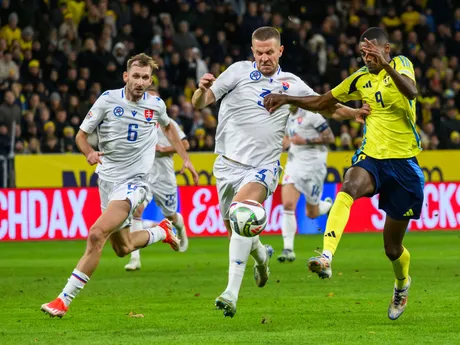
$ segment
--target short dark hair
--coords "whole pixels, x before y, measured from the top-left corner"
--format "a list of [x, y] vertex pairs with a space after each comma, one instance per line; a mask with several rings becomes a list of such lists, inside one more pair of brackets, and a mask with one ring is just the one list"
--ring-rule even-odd
[[368, 29], [361, 35], [360, 39], [360, 43], [366, 41], [363, 39], [367, 38], [370, 41], [374, 39], [376, 39], [378, 43], [383, 45], [384, 44], [388, 43], [388, 37], [385, 31], [382, 29], [378, 27], [372, 27]]
[[265, 41], [269, 40], [273, 38], [279, 42], [281, 42], [280, 34], [278, 30], [273, 27], [265, 26], [257, 29], [253, 32], [252, 36], [252, 40]]

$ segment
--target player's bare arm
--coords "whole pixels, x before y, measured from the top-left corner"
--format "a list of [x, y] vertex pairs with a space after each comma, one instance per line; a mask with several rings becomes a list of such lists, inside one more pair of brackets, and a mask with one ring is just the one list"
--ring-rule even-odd
[[179, 154], [183, 161], [183, 166], [181, 172], [182, 174], [187, 168], [192, 174], [195, 185], [197, 186], [199, 177], [193, 165], [190, 160], [185, 148], [183, 145], [176, 128], [170, 123], [167, 126], [163, 127], [163, 131], [169, 141], [176, 152]]
[[296, 134], [295, 135], [291, 137], [291, 141], [293, 144], [300, 145], [325, 145], [332, 144], [335, 142], [335, 138], [331, 129], [327, 127], [323, 132], [322, 131], [318, 137], [311, 139], [306, 139]]
[[85, 132], [80, 129], [75, 138], [76, 144], [80, 151], [84, 154], [86, 158], [88, 163], [91, 165], [98, 164], [96, 163], [102, 164], [101, 157], [103, 154], [103, 152], [95, 151], [91, 146], [88, 141], [88, 133]]
[[194, 108], [198, 109], [202, 109], [210, 104], [214, 103], [216, 99], [214, 93], [210, 89], [210, 88], [216, 79], [211, 73], [205, 73], [199, 82], [199, 87], [194, 93], [192, 97], [192, 104]]
[[364, 43], [361, 50], [364, 54], [372, 57], [376, 60], [377, 64], [387, 72], [394, 82], [400, 92], [407, 98], [411, 101], [417, 97], [418, 93], [415, 82], [408, 77], [403, 75], [399, 73], [392, 67], [384, 56], [382, 52], [374, 43], [366, 38], [365, 39], [365, 46]]
[[[173, 146], [165, 146], [157, 145], [156, 147], [156, 151], [166, 155], [167, 154], [171, 155], [177, 152]], [[190, 147], [190, 145], [187, 139], [182, 139], [181, 141], [186, 151], [188, 151]]]
[[308, 96], [300, 97], [276, 94], [269, 94], [264, 99], [264, 106], [269, 112], [273, 112], [282, 105], [288, 104], [305, 109], [310, 111], [317, 112], [326, 117], [340, 121], [350, 119], [354, 119], [360, 123], [364, 123], [364, 118], [370, 114], [370, 108], [366, 103], [360, 109], [354, 109], [338, 103], [337, 99], [333, 97], [332, 93], [329, 91], [328, 93], [317, 96]]

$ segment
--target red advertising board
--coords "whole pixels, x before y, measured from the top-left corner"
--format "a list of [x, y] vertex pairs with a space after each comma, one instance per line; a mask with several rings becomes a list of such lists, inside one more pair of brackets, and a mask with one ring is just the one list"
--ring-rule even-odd
[[[424, 204], [421, 216], [419, 220], [412, 220], [409, 225], [409, 230], [416, 231], [439, 230], [460, 230], [460, 183], [454, 182], [445, 182], [441, 183], [426, 183], [424, 190]], [[371, 198], [364, 198], [355, 202], [351, 210], [350, 218], [345, 231], [352, 232], [375, 231], [383, 230], [385, 219], [385, 213], [378, 209], [378, 195]], [[337, 191], [341, 187], [338, 185]]]
[[[215, 236], [217, 235], [226, 236], [227, 232], [223, 222], [223, 219], [219, 209], [219, 205], [217, 191], [214, 186], [198, 186], [196, 187], [180, 187], [181, 211], [186, 225], [191, 236]], [[263, 234], [281, 234], [282, 211], [281, 194], [281, 190], [279, 187], [272, 197], [265, 201], [264, 206], [267, 212], [268, 222]]]
[[90, 227], [101, 213], [99, 197], [97, 188], [76, 188], [74, 189], [36, 189], [32, 190], [10, 189], [0, 190], [0, 240], [46, 240], [79, 239], [86, 238]]
[[[90, 227], [101, 213], [99, 196], [97, 188], [63, 188], [61, 189], [8, 189], [0, 190], [0, 241], [43, 240], [85, 239]], [[189, 187], [179, 187], [180, 209], [187, 227], [189, 236], [226, 236], [226, 231], [219, 208], [216, 188], [212, 186]], [[409, 229], [413, 231], [438, 230], [460, 230], [460, 183], [449, 182], [429, 183], [425, 186], [425, 200], [421, 218], [410, 222]], [[355, 202], [352, 208], [346, 232], [382, 231], [384, 225], [385, 213], [378, 209], [378, 195], [370, 199], [364, 198]], [[264, 203], [267, 212], [268, 222], [264, 234], [280, 234], [282, 221], [281, 188], [278, 188], [275, 194]], [[318, 233], [318, 227], [324, 230], [325, 220], [324, 217], [313, 231], [306, 229], [299, 229], [299, 233]], [[304, 208], [299, 206], [297, 213], [298, 218], [305, 217]], [[340, 187], [332, 188], [331, 193], [338, 191]], [[303, 219], [298, 219], [300, 225]]]

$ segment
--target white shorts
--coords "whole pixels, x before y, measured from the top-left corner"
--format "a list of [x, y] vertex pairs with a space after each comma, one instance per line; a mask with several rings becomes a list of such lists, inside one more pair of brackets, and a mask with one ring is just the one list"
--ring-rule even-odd
[[160, 209], [165, 217], [169, 216], [173, 216], [177, 211], [177, 185], [175, 184], [161, 183], [163, 182], [159, 181], [153, 184], [149, 183], [149, 191], [147, 196], [147, 200], [149, 203], [153, 200]]
[[101, 203], [101, 209], [103, 213], [106, 210], [110, 201], [115, 200], [129, 200], [131, 205], [131, 209], [128, 216], [118, 230], [131, 225], [132, 215], [137, 207], [144, 202], [149, 189], [147, 183], [141, 178], [134, 178], [133, 180], [120, 182], [118, 183], [110, 182], [99, 179], [98, 184]]
[[229, 219], [229, 208], [234, 197], [243, 186], [252, 182], [256, 182], [265, 186], [267, 190], [267, 197], [274, 193], [278, 184], [279, 175], [281, 170], [279, 161], [260, 166], [261, 167], [256, 168], [244, 165], [230, 160], [220, 155], [216, 160], [214, 164], [213, 172], [216, 179], [216, 186], [218, 191], [220, 211], [222, 215], [223, 219]]
[[321, 164], [310, 166], [300, 165], [289, 160], [285, 167], [285, 171], [282, 183], [284, 185], [289, 184], [293, 184], [298, 191], [304, 195], [308, 204], [313, 205], [318, 205], [321, 199], [324, 181], [327, 174], [327, 167], [325, 164]]

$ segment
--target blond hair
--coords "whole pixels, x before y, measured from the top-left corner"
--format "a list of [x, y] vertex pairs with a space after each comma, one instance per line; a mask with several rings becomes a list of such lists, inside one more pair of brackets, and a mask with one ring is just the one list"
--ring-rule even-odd
[[129, 71], [133, 66], [144, 67], [148, 66], [150, 67], [152, 72], [157, 69], [159, 68], [158, 64], [149, 56], [144, 53], [140, 53], [130, 58], [127, 63], [127, 71]]

